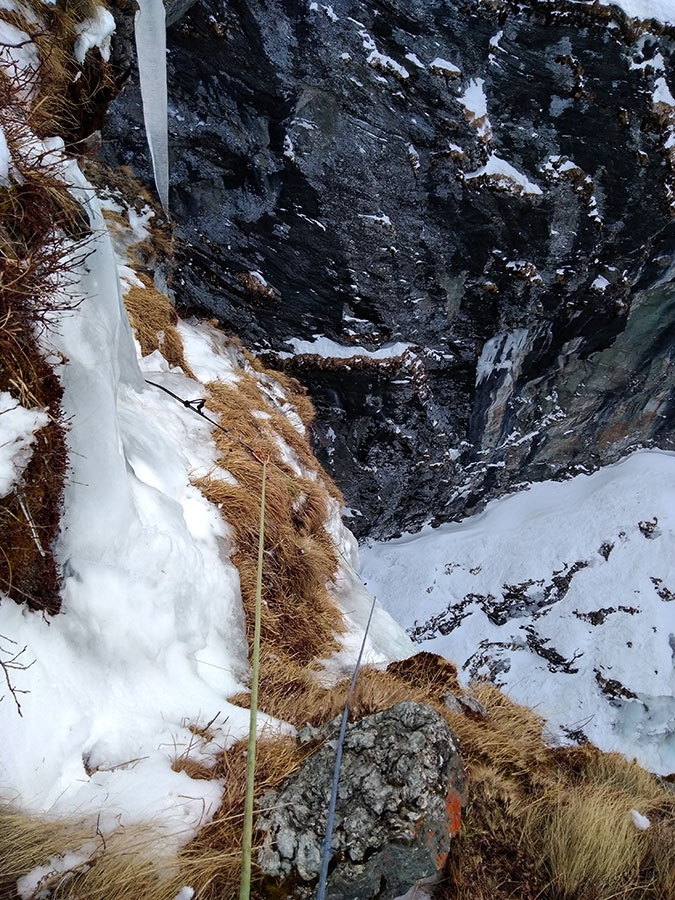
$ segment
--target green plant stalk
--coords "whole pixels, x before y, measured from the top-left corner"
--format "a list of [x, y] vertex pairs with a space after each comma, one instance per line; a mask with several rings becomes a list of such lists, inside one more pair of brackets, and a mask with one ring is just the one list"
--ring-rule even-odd
[[249, 900], [250, 896], [253, 819], [253, 803], [254, 799], [258, 693], [260, 650], [262, 593], [262, 579], [264, 540], [265, 498], [267, 460], [263, 461], [260, 513], [259, 540], [257, 570], [254, 637], [253, 648], [249, 735], [247, 761], [246, 786], [242, 849], [242, 858], [239, 900]]

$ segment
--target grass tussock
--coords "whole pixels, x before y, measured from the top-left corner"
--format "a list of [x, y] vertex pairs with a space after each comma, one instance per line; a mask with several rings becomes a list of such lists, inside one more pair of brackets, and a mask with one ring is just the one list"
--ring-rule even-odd
[[184, 864], [177, 854], [160, 855], [165, 842], [162, 833], [141, 826], [124, 828], [103, 837], [95, 822], [65, 822], [26, 816], [0, 807], [0, 895], [5, 900], [18, 900], [17, 881], [40, 866], [42, 870], [34, 874], [29, 889], [26, 883], [22, 883], [23, 894], [33, 900], [48, 897], [58, 900], [163, 900], [175, 897], [186, 882]]
[[[471, 789], [462, 831], [454, 846], [447, 876], [440, 893], [441, 900], [500, 900], [510, 898], [565, 900], [649, 900], [663, 900], [671, 895], [675, 870], [675, 794], [668, 791], [660, 780], [618, 754], [605, 754], [592, 746], [552, 749], [542, 739], [542, 722], [533, 712], [513, 704], [492, 685], [480, 685], [473, 693], [489, 712], [485, 720], [451, 714], [447, 716], [460, 740], [463, 754], [468, 763]], [[630, 816], [634, 808], [654, 823], [647, 831], [639, 831]]]
[[[246, 741], [241, 741], [222, 754], [214, 771], [215, 777], [224, 778], [225, 790], [220, 814], [202, 828], [197, 837], [181, 850], [160, 855], [164, 842], [161, 834], [141, 826], [121, 829], [103, 838], [95, 823], [72, 823], [44, 820], [0, 808], [0, 896], [7, 900], [18, 900], [16, 881], [39, 865], [47, 868], [39, 890], [50, 889], [55, 900], [172, 900], [184, 886], [192, 886], [199, 900], [219, 900], [236, 896], [239, 882], [244, 789], [246, 773]], [[256, 758], [256, 781], [260, 795], [279, 784], [300, 765], [312, 748], [302, 747], [291, 737], [268, 739], [263, 735], [259, 742]], [[58, 859], [68, 853], [76, 854], [69, 862], [70, 867], [63, 871]]]
[[[124, 250], [134, 271], [152, 274], [159, 264], [164, 264], [173, 258], [174, 248], [173, 224], [167, 218], [161, 207], [145, 185], [138, 179], [130, 168], [122, 166], [110, 171], [102, 162], [91, 159], [81, 160], [81, 167], [89, 181], [95, 186], [101, 195], [110, 197], [123, 210], [127, 210], [126, 216], [115, 210], [105, 209], [103, 213], [113, 241], [116, 245], [123, 244], [118, 251]], [[146, 224], [148, 235], [140, 241], [129, 238], [129, 213], [132, 209], [137, 216], [145, 216], [148, 210], [153, 212]]]
[[[328, 479], [319, 472], [306, 437], [297, 430], [284, 413], [291, 402], [274, 380], [243, 370], [236, 385], [210, 384], [207, 408], [219, 417], [229, 433], [216, 431], [214, 435], [220, 455], [219, 464], [231, 474], [234, 483], [214, 478], [201, 479], [197, 484], [210, 501], [220, 506], [234, 529], [236, 549], [232, 559], [238, 568], [249, 637], [252, 641], [258, 542], [259, 510], [263, 458], [269, 458], [267, 481], [262, 629], [263, 669], [267, 657], [304, 666], [331, 654], [338, 646], [334, 636], [342, 630], [342, 617], [328, 588], [337, 571], [338, 560], [334, 543], [326, 528], [330, 498]], [[264, 706], [265, 677], [261, 679], [262, 710]]]
[[195, 377], [185, 358], [182, 340], [176, 327], [178, 320], [177, 313], [165, 294], [159, 291], [148, 276], [139, 274], [143, 287], [133, 285], [124, 293], [124, 301], [132, 328], [140, 345], [142, 355], [145, 356], [158, 349], [170, 366], [180, 367], [189, 377]]
[[[76, 151], [81, 141], [101, 126], [107, 104], [119, 90], [111, 67], [95, 48], [86, 54], [83, 64], [77, 61], [73, 52], [77, 37], [77, 26], [86, 20], [97, 16], [100, 9], [105, 9], [107, 5], [99, 0], [72, 0], [53, 5], [44, 4], [38, 0], [28, 0], [16, 11], [9, 9], [0, 11], [0, 17], [26, 35], [25, 42], [30, 41], [36, 49], [38, 64], [31, 72], [21, 71], [23, 108], [27, 114], [26, 122], [34, 133], [41, 137], [57, 134]], [[7, 75], [1, 77], [11, 84], [14, 75], [10, 68]]]

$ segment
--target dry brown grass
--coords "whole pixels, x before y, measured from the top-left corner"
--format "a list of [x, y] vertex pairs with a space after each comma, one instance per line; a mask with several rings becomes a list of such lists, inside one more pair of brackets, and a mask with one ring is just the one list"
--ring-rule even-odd
[[[501, 900], [510, 897], [557, 900], [663, 899], [670, 896], [675, 877], [675, 797], [657, 778], [618, 754], [605, 754], [593, 747], [550, 749], [542, 739], [542, 723], [532, 711], [514, 705], [493, 686], [482, 685], [473, 692], [489, 711], [485, 721], [454, 715], [447, 716], [460, 739], [463, 754], [469, 765], [471, 792], [462, 832], [454, 847], [450, 867], [440, 896], [445, 900]], [[655, 824], [645, 832], [638, 831], [630, 818], [632, 808], [649, 817]]]
[[[0, 807], [0, 896], [5, 900], [18, 900], [16, 880], [39, 865], [48, 867], [33, 897], [49, 897], [60, 900], [147, 900], [171, 900], [186, 883], [184, 862], [175, 854], [162, 855], [163, 836], [147, 827], [127, 827], [103, 838], [95, 822], [65, 822], [28, 816]], [[61, 867], [59, 858], [68, 853], [78, 853], [79, 860], [65, 871], [58, 871]]]
[[[90, 182], [114, 200], [120, 207], [133, 210], [139, 215], [149, 208], [153, 213], [146, 225], [150, 237], [139, 242], [128, 244], [127, 249], [129, 263], [137, 272], [152, 273], [157, 265], [173, 258], [174, 248], [173, 224], [167, 220], [164, 212], [147, 187], [136, 176], [130, 168], [122, 166], [110, 171], [102, 162], [85, 158], [81, 163], [81, 167]], [[129, 218], [113, 210], [104, 210], [104, 216], [114, 238], [119, 233], [126, 239], [129, 232]]]
[[106, 6], [101, 0], [79, 0], [50, 5], [34, 0], [29, 0], [24, 5], [35, 20], [29, 24], [20, 12], [0, 10], [0, 16], [6, 21], [24, 31], [35, 45], [39, 55], [39, 68], [32, 80], [33, 96], [28, 113], [28, 123], [33, 131], [41, 137], [57, 134], [69, 145], [75, 145], [101, 126], [107, 104], [118, 91], [110, 65], [104, 61], [97, 50], [88, 53], [82, 66], [75, 59], [72, 51], [77, 35], [76, 26]]
[[229, 432], [214, 431], [221, 466], [230, 472], [237, 484], [206, 477], [196, 483], [208, 499], [222, 508], [223, 515], [235, 530], [236, 551], [232, 558], [239, 571], [249, 638], [252, 639], [256, 575], [262, 468], [260, 459], [269, 458], [266, 492], [266, 510], [262, 629], [263, 667], [268, 656], [302, 667], [337, 650], [335, 636], [342, 628], [342, 618], [328, 586], [336, 574], [338, 562], [334, 544], [325, 527], [328, 512], [329, 480], [319, 471], [306, 438], [287, 420], [284, 411], [292, 402], [273, 379], [259, 372], [241, 371], [237, 385], [210, 384], [207, 408], [218, 417]]
[[[214, 773], [226, 781], [220, 813], [182, 851], [162, 855], [163, 837], [147, 826], [121, 829], [103, 839], [94, 823], [85, 823], [42, 820], [0, 808], [0, 896], [5, 900], [14, 900], [16, 880], [38, 865], [48, 864], [50, 859], [86, 847], [85, 864], [74, 867], [67, 879], [55, 875], [42, 887], [50, 887], [56, 900], [172, 900], [184, 886], [192, 886], [200, 900], [219, 900], [235, 896], [239, 885], [241, 832], [243, 813], [247, 742], [241, 741], [222, 754]], [[256, 759], [256, 782], [260, 795], [279, 784], [301, 764], [311, 750], [311, 746], [301, 747], [294, 739], [279, 737], [269, 740], [263, 735], [259, 741]]]
[[166, 295], [159, 291], [148, 276], [139, 274], [143, 287], [133, 285], [124, 293], [124, 302], [129, 318], [130, 323], [139, 342], [143, 357], [158, 349], [171, 366], [180, 367], [190, 378], [195, 376], [185, 358], [182, 340], [176, 327], [178, 320], [176, 312]]

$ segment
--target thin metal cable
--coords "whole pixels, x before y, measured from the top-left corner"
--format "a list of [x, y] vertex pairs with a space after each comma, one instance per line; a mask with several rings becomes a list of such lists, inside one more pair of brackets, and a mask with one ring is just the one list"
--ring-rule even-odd
[[262, 464], [263, 461], [253, 447], [250, 446], [231, 430], [226, 428], [216, 421], [205, 414], [203, 410], [206, 401], [202, 398], [191, 400], [186, 400], [181, 397], [162, 385], [145, 379], [145, 383], [154, 386], [163, 391], [179, 402], [183, 406], [192, 411], [223, 432], [232, 440], [238, 443], [251, 453], [256, 460]]
[[331, 794], [326, 825], [326, 830], [323, 844], [321, 865], [317, 893], [317, 900], [325, 900], [326, 886], [329, 865], [332, 854], [331, 843], [334, 824], [344, 739], [349, 715], [349, 703], [354, 691], [377, 598], [373, 598], [359, 653], [355, 666], [352, 679], [345, 704], [337, 746]]

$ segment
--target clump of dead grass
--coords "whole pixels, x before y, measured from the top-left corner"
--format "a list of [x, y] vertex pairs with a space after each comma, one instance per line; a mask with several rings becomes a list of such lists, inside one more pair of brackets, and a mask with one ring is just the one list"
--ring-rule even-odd
[[17, 881], [40, 865], [45, 871], [38, 874], [31, 900], [48, 896], [60, 900], [162, 900], [175, 897], [186, 883], [187, 867], [177, 854], [163, 853], [164, 838], [161, 832], [139, 826], [121, 828], [111, 834], [103, 835], [96, 822], [53, 820], [22, 814], [0, 806], [0, 895], [7, 900], [18, 900]]
[[142, 355], [145, 356], [158, 349], [170, 366], [180, 367], [189, 377], [195, 377], [184, 356], [183, 342], [177, 329], [178, 316], [168, 297], [157, 289], [149, 277], [141, 273], [137, 276], [144, 286], [131, 285], [124, 294], [124, 302], [130, 322], [140, 346]]
[[[103, 836], [95, 822], [71, 822], [45, 820], [0, 807], [0, 897], [18, 900], [16, 881], [37, 866], [47, 866], [47, 873], [39, 888], [53, 891], [50, 896], [64, 900], [172, 900], [184, 886], [192, 886], [199, 900], [218, 900], [236, 895], [240, 871], [240, 850], [246, 770], [246, 741], [240, 741], [226, 751], [218, 761], [212, 776], [224, 779], [225, 789], [220, 811], [212, 821], [204, 825], [197, 837], [177, 852], [162, 854], [163, 835], [147, 826], [127, 827]], [[263, 733], [256, 757], [256, 782], [260, 794], [280, 784], [302, 763], [313, 747], [300, 745], [291, 737], [266, 738]], [[78, 853], [79, 861], [63, 874], [53, 862], [67, 853]]]
[[[76, 150], [79, 142], [101, 126], [107, 105], [118, 91], [111, 65], [104, 60], [96, 48], [87, 53], [83, 63], [76, 61], [73, 51], [77, 36], [77, 26], [107, 7], [101, 0], [72, 0], [52, 5], [44, 4], [38, 0], [27, 0], [19, 10], [7, 9], [0, 11], [0, 17], [25, 33], [37, 49], [39, 61], [36, 71], [20, 73], [24, 94], [30, 89], [30, 104], [24, 107], [30, 129], [40, 137], [57, 134]], [[4, 81], [17, 80], [2, 73]]]
[[[613, 898], [664, 898], [670, 895], [675, 869], [675, 795], [666, 790], [660, 780], [618, 754], [606, 754], [591, 746], [553, 749], [542, 738], [543, 724], [533, 711], [515, 705], [492, 685], [480, 685], [472, 692], [489, 711], [486, 720], [448, 714], [448, 719], [460, 740], [463, 756], [468, 761], [471, 789], [463, 829], [454, 846], [448, 876], [439, 895], [445, 900], [501, 900], [510, 897], [534, 898], [545, 897], [557, 900], [606, 900]], [[649, 817], [656, 824], [644, 832], [638, 831], [631, 818], [632, 808]], [[664, 842], [664, 832], [671, 836]]]
[[267, 478], [262, 630], [263, 668], [266, 655], [305, 666], [332, 653], [338, 646], [334, 636], [342, 630], [342, 618], [329, 587], [336, 574], [338, 561], [333, 539], [326, 530], [330, 497], [328, 479], [319, 472], [306, 437], [289, 422], [284, 407], [290, 401], [280, 390], [278, 384], [251, 371], [241, 371], [236, 385], [210, 383], [207, 408], [223, 422], [229, 432], [216, 431], [214, 435], [220, 455], [219, 464], [229, 472], [234, 482], [207, 477], [196, 482], [207, 498], [220, 507], [235, 531], [236, 550], [232, 558], [239, 571], [249, 639], [252, 640], [257, 560], [259, 512], [263, 458], [270, 459]]
[[[113, 241], [121, 238], [130, 266], [137, 272], [152, 274], [159, 264], [164, 264], [173, 258], [174, 250], [173, 225], [149, 190], [126, 165], [112, 170], [99, 161], [91, 159], [82, 159], [81, 166], [87, 178], [100, 192], [109, 197], [123, 210], [127, 211], [126, 215], [116, 210], [104, 209], [103, 214]], [[141, 240], [129, 240], [129, 213], [132, 209], [136, 215], [145, 215], [149, 209], [152, 213], [145, 225], [148, 235]]]

